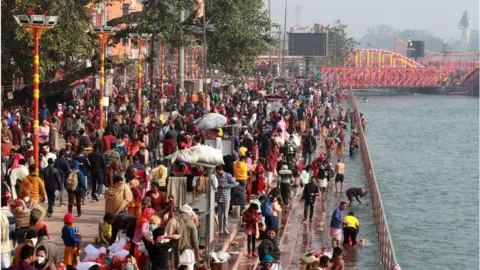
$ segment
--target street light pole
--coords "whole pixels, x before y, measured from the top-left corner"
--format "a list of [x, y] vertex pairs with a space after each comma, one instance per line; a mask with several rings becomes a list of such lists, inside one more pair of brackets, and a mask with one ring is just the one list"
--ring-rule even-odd
[[99, 118], [98, 129], [101, 134], [103, 134], [104, 114], [104, 95], [106, 95], [105, 82], [105, 60], [106, 44], [108, 40], [117, 30], [117, 29], [110, 26], [94, 26], [93, 31], [99, 38], [101, 43], [100, 60], [100, 78], [99, 101]]
[[[178, 64], [178, 71], [179, 87], [181, 90], [182, 91], [184, 90], [185, 70], [185, 49], [182, 45], [179, 49], [178, 54], [179, 57], [178, 58], [179, 63]], [[183, 10], [181, 11], [180, 12], [180, 22], [181, 20], [182, 24], [185, 19], [185, 11]]]
[[[106, 44], [108, 36], [103, 34], [99, 34], [99, 37], [101, 41], [100, 60], [100, 83], [99, 104], [99, 130], [103, 131], [104, 115], [104, 98], [106, 90], [105, 89], [105, 56]], [[103, 137], [103, 133], [102, 131], [102, 135]]]
[[195, 50], [197, 49], [193, 48], [192, 49], [190, 57], [190, 79], [196, 79], [194, 73], [195, 70], [194, 65], [196, 63], [192, 62], [195, 60]]
[[34, 71], [33, 80], [34, 83], [33, 88], [34, 114], [34, 123], [33, 127], [34, 131], [34, 158], [37, 170], [39, 169], [39, 98], [40, 94], [39, 85], [40, 80], [39, 79], [39, 45], [40, 37], [44, 29], [36, 28], [32, 29], [34, 40], [34, 62], [33, 67]]
[[185, 79], [186, 79], [190, 78], [188, 76], [188, 69], [189, 59], [188, 61], [189, 57], [188, 59], [189, 55], [188, 56], [189, 52], [189, 49], [187, 48], [185, 48]]
[[[273, 79], [273, 73], [272, 68], [273, 70], [272, 55], [272, 48], [270, 45], [269, 54], [269, 72], [268, 74], [272, 76], [272, 81]], [[268, 16], [270, 22], [271, 20], [271, 0], [268, 0], [268, 9], [269, 11]], [[270, 29], [270, 35], [272, 34]]]
[[34, 134], [34, 140], [33, 144], [34, 148], [34, 159], [36, 168], [36, 172], [38, 175], [39, 165], [39, 102], [40, 92], [39, 85], [40, 81], [39, 76], [39, 44], [41, 36], [45, 31], [54, 27], [58, 21], [58, 16], [30, 15], [14, 15], [14, 18], [18, 24], [32, 34], [34, 41], [33, 81], [33, 96], [34, 118], [33, 128]]
[[137, 105], [137, 112], [139, 124], [140, 124], [141, 120], [141, 113], [142, 85], [143, 69], [142, 65], [143, 55], [142, 47], [144, 42], [149, 40], [150, 39], [152, 35], [150, 34], [139, 34], [131, 33], [130, 36], [132, 39], [136, 39], [138, 43], [139, 54], [138, 57], [138, 74]]
[[161, 79], [161, 94], [163, 97], [164, 93], [164, 77], [165, 63], [164, 52], [165, 48], [165, 44], [162, 40], [161, 45], [161, 73], [160, 71]]
[[[203, 87], [205, 88], [204, 93], [208, 93], [207, 80], [207, 35], [206, 16], [206, 8], [204, 8], [203, 21], [203, 58], [202, 56], [203, 64], [202, 70], [203, 80]], [[205, 1], [205, 6], [206, 4], [206, 0]]]
[[282, 72], [284, 77], [286, 76], [285, 69], [285, 57], [286, 39], [287, 15], [287, 4], [288, 0], [285, 0], [285, 10], [284, 21], [283, 38], [282, 58]]
[[142, 65], [142, 58], [143, 58], [142, 54], [142, 50], [143, 40], [139, 38], [138, 43], [139, 52], [138, 59], [138, 80], [137, 99], [137, 112], [139, 123], [140, 125], [141, 119], [141, 100], [142, 82], [142, 70], [143, 72]]

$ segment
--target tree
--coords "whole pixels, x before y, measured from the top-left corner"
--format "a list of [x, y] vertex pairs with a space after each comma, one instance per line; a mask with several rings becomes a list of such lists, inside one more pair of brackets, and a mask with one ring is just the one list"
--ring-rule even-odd
[[331, 66], [340, 66], [344, 65], [355, 45], [355, 41], [352, 37], [348, 37], [346, 30], [348, 25], [342, 24], [340, 20], [336, 20], [333, 25], [327, 25], [326, 27], [328, 44], [327, 42], [327, 56], [322, 58], [316, 58], [314, 62], [318, 66], [328, 65]]
[[59, 16], [58, 24], [52, 29], [43, 34], [40, 41], [40, 75], [42, 81], [53, 79], [57, 71], [62, 70], [67, 72], [72, 69], [76, 61], [82, 58], [89, 57], [94, 47], [95, 37], [88, 33], [89, 26], [91, 25], [91, 18], [86, 7], [91, 1], [83, 0], [25, 0], [21, 1], [9, 0], [3, 0], [1, 5], [2, 11], [2, 35], [1, 39], [2, 53], [2, 64], [1, 68], [2, 78], [2, 82], [10, 82], [14, 74], [17, 78], [23, 77], [26, 82], [31, 82], [33, 74], [32, 66], [33, 64], [33, 40], [30, 34], [25, 30], [18, 26], [12, 15], [21, 14], [27, 14], [30, 10], [38, 14], [54, 15]]
[[242, 73], [251, 73], [258, 56], [267, 52], [270, 46], [275, 44], [270, 32], [273, 25], [269, 19], [262, 0], [252, 0], [234, 1], [217, 0], [207, 2], [207, 23], [214, 27], [207, 27], [207, 42], [208, 52], [207, 56], [210, 63], [218, 65], [221, 69], [231, 74], [238, 75]]
[[392, 27], [381, 24], [383, 25], [378, 25], [374, 27], [367, 28], [366, 33], [361, 39], [359, 43], [359, 47], [370, 48], [375, 48], [394, 51], [393, 50], [394, 39], [397, 35], [398, 31]]
[[[251, 72], [258, 56], [267, 51], [274, 42], [269, 34], [273, 25], [269, 19], [262, 0], [209, 0], [205, 2], [205, 17], [197, 18], [195, 13], [198, 6], [195, 0], [157, 0], [155, 6], [144, 11], [126, 16], [109, 22], [112, 25], [126, 24], [128, 26], [116, 35], [117, 42], [131, 32], [144, 32], [159, 36], [161, 40], [175, 48], [182, 46], [203, 46], [203, 30], [205, 25], [207, 41], [207, 61], [208, 67], [216, 67], [228, 73], [237, 75]], [[182, 22], [179, 15], [182, 9], [187, 11], [186, 19]], [[205, 20], [206, 25], [202, 24]]]

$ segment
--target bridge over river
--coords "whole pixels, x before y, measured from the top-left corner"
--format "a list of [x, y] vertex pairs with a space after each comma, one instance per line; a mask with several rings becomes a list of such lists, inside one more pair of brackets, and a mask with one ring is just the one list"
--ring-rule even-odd
[[[450, 54], [442, 59], [438, 59], [438, 53], [426, 51], [431, 57], [427, 59], [417, 60], [405, 56], [400, 52], [400, 48], [395, 48], [395, 51], [391, 51], [371, 48], [356, 48], [349, 56], [344, 66], [323, 66], [318, 69], [322, 76], [326, 80], [337, 80], [340, 87], [357, 89], [374, 88], [424, 88], [441, 87], [447, 85], [451, 82], [451, 76], [456, 76], [460, 78], [458, 83], [462, 85], [470, 85], [475, 77], [475, 71], [479, 66], [479, 52], [474, 52]], [[282, 63], [282, 58], [278, 56], [260, 56], [257, 60], [263, 63]], [[283, 60], [286, 63], [297, 63], [306, 61], [307, 58], [302, 56], [286, 56]], [[397, 40], [402, 44], [401, 40]]]

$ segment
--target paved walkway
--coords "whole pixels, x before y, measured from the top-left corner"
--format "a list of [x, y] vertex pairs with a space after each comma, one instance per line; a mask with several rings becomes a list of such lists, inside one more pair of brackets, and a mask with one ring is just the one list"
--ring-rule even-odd
[[[321, 252], [321, 246], [325, 244], [325, 231], [328, 235], [328, 230], [330, 219], [330, 212], [329, 203], [331, 199], [330, 193], [334, 187], [334, 178], [332, 177], [329, 183], [329, 187], [327, 191], [327, 200], [322, 202], [320, 197], [317, 197], [314, 214], [313, 222], [302, 222], [303, 218], [304, 202], [298, 202], [294, 211], [291, 215], [291, 221], [289, 221], [290, 228], [284, 242], [281, 245], [282, 256], [281, 261], [282, 266], [288, 266], [287, 269], [299, 269], [304, 268], [301, 262], [301, 258], [308, 252], [312, 251]], [[316, 158], [322, 153], [326, 153], [324, 138], [322, 137], [317, 142], [317, 153]], [[330, 161], [334, 167], [338, 159], [335, 153], [332, 151]], [[334, 111], [331, 116], [333, 120], [337, 118], [338, 111]], [[296, 198], [300, 199], [300, 195]]]
[[[351, 158], [345, 157], [346, 175], [343, 193], [335, 193], [334, 181], [332, 177], [327, 190], [327, 200], [322, 202], [317, 198], [313, 223], [302, 223], [304, 204], [300, 200], [302, 190], [299, 188], [292, 204], [292, 208], [282, 214], [279, 238], [282, 255], [281, 262], [284, 269], [305, 269], [304, 265], [300, 264], [300, 258], [309, 251], [320, 251], [322, 245], [331, 246], [331, 240], [329, 233], [330, 216], [341, 200], [346, 200], [345, 193], [346, 189], [353, 186], [361, 186], [365, 179], [362, 168], [351, 171], [351, 167], [355, 162], [355, 167], [362, 167], [353, 158], [362, 160], [358, 152], [358, 156]], [[256, 267], [258, 260], [246, 257], [246, 236], [238, 218], [229, 220], [230, 237], [215, 235], [216, 250], [228, 251], [232, 257], [229, 263], [229, 269], [251, 270]], [[354, 252], [347, 251], [344, 257], [346, 262], [346, 269], [359, 269], [358, 261], [366, 259], [372, 261], [371, 257], [379, 258], [378, 247], [374, 225], [371, 219], [371, 206], [368, 196], [363, 199], [364, 203], [361, 205], [362, 217], [360, 221], [362, 228], [360, 238], [367, 232], [372, 248], [365, 250], [358, 249]], [[99, 202], [93, 202], [88, 198], [88, 203], [82, 207], [83, 216], [75, 219], [74, 226], [78, 227], [82, 236], [82, 247], [93, 243], [98, 235], [98, 223], [103, 219], [105, 202], [102, 197]], [[60, 233], [63, 223], [63, 217], [67, 210], [66, 206], [58, 207], [57, 201], [53, 216], [45, 219], [53, 242], [58, 245], [61, 260], [63, 257], [63, 244]], [[317, 156], [326, 151], [323, 138], [317, 142]], [[334, 153], [330, 161], [335, 165], [337, 158]], [[375, 266], [375, 258], [370, 266]], [[362, 225], [366, 222], [368, 226]], [[42, 204], [45, 208], [47, 204]], [[348, 133], [347, 141], [350, 134]], [[370, 258], [362, 258], [366, 256]]]
[[[283, 217], [282, 220], [279, 237], [279, 242], [281, 253], [281, 265], [286, 269], [299, 269], [300, 265], [300, 258], [306, 253], [313, 250], [319, 252], [324, 242], [323, 240], [326, 221], [325, 221], [328, 211], [326, 202], [321, 202], [319, 196], [317, 199], [313, 222], [303, 222], [303, 217], [304, 203], [300, 201], [302, 189], [298, 187], [297, 193], [293, 201], [292, 206]], [[235, 269], [242, 270], [253, 270], [258, 264], [258, 259], [251, 259], [245, 256], [247, 253], [245, 245], [243, 252], [243, 256], [240, 257]], [[324, 138], [317, 139], [317, 153], [315, 158], [326, 152], [325, 147]], [[333, 153], [331, 161], [334, 166], [337, 160], [336, 155]], [[332, 117], [336, 117], [336, 113], [332, 113]], [[329, 218], [328, 223], [329, 226]]]
[[[363, 187], [365, 180], [362, 161], [359, 153], [352, 157], [348, 157], [348, 152], [345, 152], [344, 162], [346, 169], [346, 175], [343, 192], [336, 193], [334, 177], [330, 180], [326, 195], [327, 199], [323, 203], [318, 197], [316, 204], [313, 222], [302, 223], [303, 217], [304, 202], [300, 202], [301, 193], [301, 189], [299, 189], [292, 205], [282, 221], [282, 225], [280, 234], [281, 264], [284, 269], [305, 269], [305, 265], [300, 262], [305, 253], [312, 251], [320, 252], [322, 246], [328, 246], [331, 251], [331, 238], [329, 232], [331, 214], [341, 201], [347, 201], [345, 193], [346, 189], [353, 187]], [[356, 215], [359, 219], [361, 224], [361, 231], [359, 237], [363, 238], [366, 234], [373, 245], [369, 248], [360, 248], [344, 251], [345, 269], [363, 269], [360, 267], [368, 265], [368, 269], [379, 269], [378, 260], [379, 262], [378, 242], [376, 236], [374, 224], [371, 214], [371, 206], [368, 195], [362, 199], [363, 202], [361, 206], [355, 204], [350, 208], [356, 211]], [[258, 260], [246, 258], [246, 244], [243, 251], [243, 256], [239, 257], [234, 269], [243, 270], [250, 270], [255, 269], [258, 264]], [[317, 158], [320, 154], [325, 152], [325, 144], [323, 138], [317, 141]], [[338, 159], [334, 152], [332, 152], [331, 162], [334, 167]], [[350, 134], [348, 131], [346, 140], [349, 140]], [[337, 110], [332, 116], [336, 118]]]
[[[92, 202], [91, 198], [87, 198], [87, 204], [82, 206], [83, 215], [77, 218], [75, 206], [73, 209], [73, 213], [75, 217], [74, 226], [79, 228], [82, 238], [82, 248], [86, 247], [89, 244], [95, 244], [95, 238], [98, 237], [98, 225], [103, 219], [105, 211], [105, 202], [104, 198], [100, 198], [99, 202]], [[61, 230], [64, 225], [63, 218], [67, 211], [67, 206], [58, 207], [60, 201], [56, 201], [54, 208], [54, 212], [51, 218], [45, 217], [44, 220], [49, 230], [50, 238], [57, 247], [60, 256], [60, 260], [63, 260], [63, 256], [64, 246], [61, 237]], [[47, 205], [43, 203], [41, 204], [46, 210]], [[68, 201], [65, 197], [64, 202]]]

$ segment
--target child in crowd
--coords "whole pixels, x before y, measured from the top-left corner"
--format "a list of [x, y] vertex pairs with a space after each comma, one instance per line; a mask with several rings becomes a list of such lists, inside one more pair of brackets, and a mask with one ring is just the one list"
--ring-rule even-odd
[[64, 226], [62, 229], [62, 238], [65, 246], [64, 255], [64, 262], [67, 267], [67, 270], [74, 269], [78, 262], [77, 257], [80, 251], [79, 249], [81, 241], [77, 236], [74, 228], [73, 227], [74, 217], [71, 213], [67, 213], [64, 217]]
[[258, 205], [255, 203], [251, 203], [248, 209], [244, 212], [243, 217], [243, 222], [245, 222], [245, 231], [247, 235], [247, 239], [248, 255], [246, 255], [250, 258], [259, 256], [255, 253], [255, 239], [257, 234], [258, 228], [258, 223], [260, 220], [260, 216], [258, 212]]
[[266, 192], [265, 191], [265, 178], [264, 171], [265, 173], [264, 164], [264, 160], [263, 158], [259, 158], [257, 161], [256, 167], [254, 171], [254, 173], [256, 177], [256, 185], [257, 187], [256, 192], [257, 194]]
[[262, 263], [263, 267], [260, 269], [264, 270], [268, 270], [272, 269], [273, 265], [274, 259], [271, 255], [268, 254], [264, 256]]

